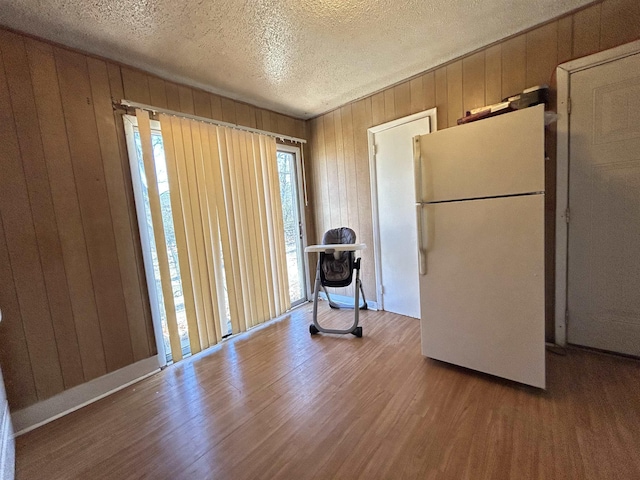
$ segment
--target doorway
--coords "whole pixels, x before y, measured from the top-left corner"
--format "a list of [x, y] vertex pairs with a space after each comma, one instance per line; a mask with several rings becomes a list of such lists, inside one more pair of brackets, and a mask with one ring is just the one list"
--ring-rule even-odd
[[640, 130], [635, 115], [640, 106], [640, 43], [636, 52], [598, 60], [568, 72], [568, 88], [572, 105], [568, 113], [568, 192], [564, 217], [566, 228], [565, 260], [566, 264], [565, 301], [566, 339], [569, 343], [629, 355], [640, 356], [640, 267], [638, 240], [640, 236]]
[[304, 202], [302, 185], [303, 181], [301, 168], [300, 151], [298, 147], [286, 145], [277, 145], [277, 162], [279, 175], [284, 227], [284, 234], [290, 297], [292, 307], [296, 306], [307, 301], [309, 291], [306, 259], [304, 253], [306, 242], [304, 211], [302, 207]]
[[415, 180], [413, 158], [413, 136], [430, 133], [436, 129], [436, 108], [422, 112], [368, 129], [369, 142], [373, 224], [374, 230], [374, 249], [377, 304], [379, 309], [415, 318], [420, 318], [420, 310], [415, 188]]

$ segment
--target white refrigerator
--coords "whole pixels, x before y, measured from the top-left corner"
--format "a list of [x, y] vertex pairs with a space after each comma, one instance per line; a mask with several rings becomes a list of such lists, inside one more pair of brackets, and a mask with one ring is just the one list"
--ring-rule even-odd
[[414, 137], [414, 155], [420, 272], [420, 293], [422, 352], [424, 356], [545, 389], [544, 197], [544, 105], [534, 107], [420, 136]]

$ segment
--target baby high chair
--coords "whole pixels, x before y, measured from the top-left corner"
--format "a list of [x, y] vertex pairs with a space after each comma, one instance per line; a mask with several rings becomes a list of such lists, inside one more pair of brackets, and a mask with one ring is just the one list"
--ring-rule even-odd
[[[366, 310], [367, 304], [360, 277], [360, 258], [355, 259], [355, 252], [366, 248], [366, 244], [355, 244], [356, 236], [354, 231], [346, 226], [329, 230], [323, 236], [322, 245], [315, 245], [307, 247], [305, 251], [309, 253], [314, 252], [319, 253], [315, 282], [313, 312], [313, 323], [308, 327], [312, 336], [319, 333], [347, 334], [351, 333], [357, 337], [362, 337], [362, 327], [358, 326], [359, 316], [359, 309]], [[354, 309], [354, 321], [350, 328], [344, 329], [336, 329], [324, 328], [318, 322], [317, 317], [318, 299], [321, 288], [324, 292], [331, 308], [339, 309], [344, 308]], [[332, 300], [326, 287], [345, 287], [351, 285], [354, 269], [356, 273], [354, 302], [353, 306]], [[362, 296], [362, 305], [359, 301], [360, 292]]]

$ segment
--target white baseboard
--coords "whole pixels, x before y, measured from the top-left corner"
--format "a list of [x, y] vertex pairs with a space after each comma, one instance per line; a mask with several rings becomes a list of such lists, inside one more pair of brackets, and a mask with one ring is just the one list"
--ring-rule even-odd
[[2, 412], [0, 416], [0, 479], [5, 480], [13, 480], [15, 475], [15, 449], [14, 438], [7, 401], [3, 401], [1, 406]]
[[[355, 299], [352, 297], [341, 295], [330, 293], [332, 301], [335, 301], [349, 305], [353, 305]], [[371, 310], [378, 310], [377, 302], [367, 300], [367, 308]], [[318, 296], [324, 300], [327, 300], [325, 293], [321, 291]]]
[[85, 383], [64, 391], [57, 395], [12, 413], [11, 416], [16, 436], [23, 434], [105, 397], [160, 371], [158, 356], [155, 355]]

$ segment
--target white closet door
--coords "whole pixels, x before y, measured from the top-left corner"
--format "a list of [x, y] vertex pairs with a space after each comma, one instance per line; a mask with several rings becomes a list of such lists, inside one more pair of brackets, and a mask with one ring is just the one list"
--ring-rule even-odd
[[378, 221], [380, 244], [380, 269], [382, 288], [382, 306], [384, 310], [415, 318], [420, 318], [417, 252], [417, 232], [415, 206], [415, 188], [412, 137], [430, 132], [430, 117], [423, 118], [376, 133], [374, 139], [377, 150], [375, 157], [378, 212]]
[[569, 191], [570, 221], [568, 231], [568, 271], [567, 302], [569, 314], [568, 341], [572, 343], [631, 355], [640, 356], [640, 122], [640, 55], [633, 56], [587, 69], [571, 75], [570, 180]]

